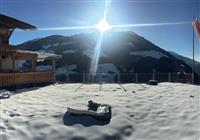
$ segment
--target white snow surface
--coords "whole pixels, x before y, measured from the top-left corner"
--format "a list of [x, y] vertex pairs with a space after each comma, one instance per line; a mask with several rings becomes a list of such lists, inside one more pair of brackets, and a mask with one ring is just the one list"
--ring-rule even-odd
[[168, 56], [160, 52], [152, 50], [148, 51], [138, 51], [130, 52], [131, 55], [136, 55], [146, 57], [151, 57], [156, 59], [160, 59], [162, 57], [168, 57]]
[[55, 51], [49, 49], [47, 50], [38, 50], [38, 52], [45, 53], [55, 53]]
[[47, 50], [51, 47], [54, 46], [54, 47], [59, 45], [59, 43], [56, 43], [52, 44], [42, 45], [42, 47], [46, 50]]
[[61, 53], [65, 54], [69, 54], [74, 53], [78, 50], [66, 50]]
[[[199, 105], [200, 99], [200, 86], [177, 83], [159, 83], [159, 86], [152, 86], [144, 84], [122, 84], [123, 88], [118, 84], [105, 84], [101, 85], [95, 84], [84, 85], [78, 84], [58, 84], [50, 85], [45, 87], [19, 90], [14, 92], [9, 98], [0, 100], [1, 113], [0, 118], [0, 132], [1, 140], [199, 140], [199, 135], [200, 131], [199, 124], [200, 109]], [[87, 117], [81, 117], [66, 115], [67, 107], [70, 107], [78, 109], [86, 109], [88, 100], [92, 100], [101, 103], [105, 103], [112, 106], [112, 117], [110, 122], [103, 122]], [[9, 92], [4, 90], [0, 92]], [[126, 92], [122, 89], [125, 88]]]
[[51, 46], [51, 44], [47, 44], [49, 45], [42, 45], [42, 46], [45, 50], [50, 48]]

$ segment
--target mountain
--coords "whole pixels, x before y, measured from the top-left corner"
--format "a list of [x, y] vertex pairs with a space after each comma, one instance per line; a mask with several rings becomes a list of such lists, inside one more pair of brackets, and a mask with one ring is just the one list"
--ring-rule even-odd
[[[187, 57], [181, 55], [177, 53], [170, 51], [168, 52], [178, 59], [183, 61], [188, 65], [191, 67], [193, 66], [193, 60]], [[200, 62], [196, 61], [194, 61], [194, 70], [199, 76], [200, 74]]]
[[[97, 72], [102, 73], [108, 73], [111, 75], [115, 74], [119, 72], [124, 73], [130, 73], [134, 72], [143, 73], [152, 73], [154, 68], [157, 72], [165, 73], [172, 72], [178, 72], [181, 64], [185, 65], [185, 71], [191, 73], [191, 66], [187, 63], [181, 59], [179, 59], [174, 55], [160, 48], [151, 42], [131, 31], [124, 32], [108, 32], [103, 36], [98, 68]], [[69, 36], [65, 36], [55, 35], [37, 39], [26, 42], [18, 45], [18, 48], [27, 50], [44, 52], [55, 53], [63, 56], [58, 61], [56, 66], [57, 68], [57, 75], [64, 74], [89, 72], [91, 62], [92, 58], [98, 38], [98, 33], [82, 33], [77, 35]]]

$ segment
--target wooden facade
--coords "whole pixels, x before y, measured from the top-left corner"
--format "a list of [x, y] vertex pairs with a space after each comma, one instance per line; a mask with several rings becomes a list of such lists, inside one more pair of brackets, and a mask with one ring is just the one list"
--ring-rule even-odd
[[[61, 57], [58, 55], [47, 53], [40, 54], [39, 52], [35, 52], [22, 50], [18, 50], [16, 46], [11, 46], [9, 43], [9, 39], [14, 30], [14, 29], [18, 28], [24, 30], [35, 30], [36, 28], [35, 26], [31, 25], [10, 17], [3, 15], [0, 14], [0, 88], [15, 86], [22, 85], [33, 84], [50, 83], [54, 82], [55, 78], [55, 61]], [[50, 69], [43, 71], [37, 71], [36, 69], [36, 65], [38, 60], [46, 60], [51, 61], [52, 65]], [[31, 67], [27, 69], [19, 69], [18, 64], [18, 63], [22, 61], [26, 62], [29, 61], [31, 65]]]
[[16, 86], [21, 85], [34, 84], [49, 83], [54, 81], [55, 79], [55, 72], [51, 71], [48, 71], [44, 72], [30, 72], [16, 73], [18, 72], [12, 73], [0, 73], [0, 87], [5, 87]]

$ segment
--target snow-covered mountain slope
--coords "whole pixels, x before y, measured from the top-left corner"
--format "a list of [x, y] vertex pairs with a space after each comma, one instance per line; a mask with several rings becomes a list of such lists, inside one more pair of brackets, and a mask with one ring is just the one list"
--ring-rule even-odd
[[[133, 32], [110, 32], [104, 35], [102, 42], [99, 61], [99, 64], [110, 63], [116, 67], [117, 71], [125, 73], [130, 73], [134, 68], [134, 72], [152, 72], [152, 69], [156, 69], [157, 72], [177, 72], [179, 69], [179, 65], [184, 64], [187, 72], [191, 72], [191, 67], [185, 62], [175, 57], [171, 54], [155, 45], [151, 42]], [[85, 72], [89, 72], [90, 67], [96, 45], [96, 42], [98, 38], [98, 33], [83, 33], [71, 36], [63, 36], [55, 35], [23, 43], [18, 45], [18, 48], [23, 49], [34, 51], [46, 52], [50, 52], [62, 55], [62, 58], [58, 60], [57, 65], [57, 69], [61, 68], [66, 67], [70, 65], [77, 65], [76, 72], [81, 73]]]
[[[191, 67], [193, 66], [193, 60], [187, 57], [181, 55], [174, 52], [169, 51], [171, 52], [170, 53], [178, 59], [183, 61], [188, 65]], [[194, 69], [196, 73], [200, 74], [200, 62], [196, 61], [194, 61]]]
[[157, 59], [159, 59], [163, 57], [168, 57], [168, 56], [158, 51], [151, 50], [149, 51], [140, 51], [130, 52], [131, 55], [139, 56], [144, 57], [151, 57]]

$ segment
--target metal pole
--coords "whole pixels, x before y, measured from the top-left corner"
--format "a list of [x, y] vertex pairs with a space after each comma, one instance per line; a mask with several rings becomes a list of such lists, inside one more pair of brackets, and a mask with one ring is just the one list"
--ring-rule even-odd
[[[194, 58], [194, 23], [192, 27], [193, 27], [193, 57], [192, 70], [192, 83], [194, 83], [194, 61], [195, 63]], [[194, 22], [194, 17], [193, 20]]]

